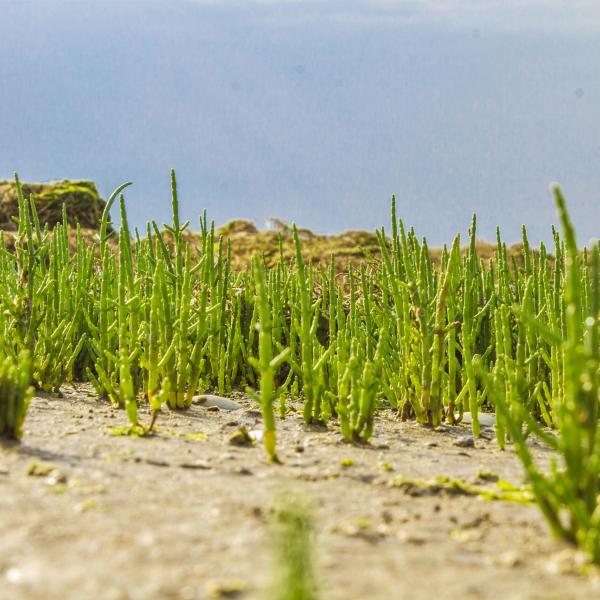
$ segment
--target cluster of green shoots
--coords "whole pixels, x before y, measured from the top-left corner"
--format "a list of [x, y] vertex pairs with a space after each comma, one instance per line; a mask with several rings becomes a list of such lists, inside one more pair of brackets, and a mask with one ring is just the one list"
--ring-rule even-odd
[[[154, 221], [148, 224], [144, 235], [129, 232], [122, 185], [109, 199], [101, 222], [99, 247], [85, 241], [77, 229], [75, 248], [69, 246], [69, 224], [66, 218], [52, 230], [40, 227], [34, 203], [19, 192], [18, 234], [13, 252], [0, 248], [0, 352], [12, 357], [29, 350], [33, 364], [32, 383], [39, 388], [53, 392], [69, 381], [91, 381], [99, 395], [125, 409], [133, 429], [148, 430], [161, 408], [186, 409], [195, 394], [210, 389], [225, 394], [234, 389], [254, 388], [265, 413], [265, 442], [269, 455], [275, 460], [275, 401], [282, 416], [296, 406], [287, 399], [301, 399], [304, 421], [337, 426], [348, 440], [367, 442], [372, 434], [377, 408], [388, 407], [425, 425], [456, 424], [469, 410], [474, 434], [479, 435], [478, 411], [495, 405], [493, 396], [480, 371], [492, 372], [505, 397], [521, 401], [528, 415], [550, 427], [558, 426], [556, 407], [565, 404], [568, 392], [565, 353], [568, 319], [566, 295], [568, 251], [556, 230], [554, 253], [531, 249], [524, 228], [521, 258], [508, 260], [507, 246], [499, 237], [495, 257], [484, 262], [477, 254], [475, 218], [464, 249], [458, 236], [450, 249], [444, 248], [439, 262], [433, 261], [426, 242], [398, 221], [393, 200], [391, 239], [382, 228], [378, 233], [382, 260], [366, 259], [360, 269], [336, 274], [333, 259], [329, 270], [305, 264], [297, 229], [292, 231], [296, 249], [295, 260], [286, 261], [281, 251], [279, 262], [268, 268], [262, 256], [255, 256], [251, 270], [231, 270], [231, 248], [215, 236], [215, 227], [203, 216], [195, 244], [189, 244], [188, 223], [181, 224], [174, 174], [172, 178], [173, 223], [161, 231]], [[592, 314], [593, 288], [590, 251], [576, 254], [581, 314]], [[118, 199], [121, 221], [118, 239], [111, 241], [110, 208]], [[138, 406], [145, 401], [153, 410], [152, 422], [143, 427], [138, 420]], [[498, 442], [503, 445], [507, 436], [504, 421], [497, 419]]]
[[[560, 315], [560, 319], [541, 321], [531, 309], [530, 290], [516, 313], [518, 317], [518, 340], [523, 340], [534, 331], [543, 339], [547, 351], [546, 362], [556, 368], [552, 372], [558, 389], [550, 404], [552, 420], [558, 435], [544, 430], [528, 409], [530, 397], [523, 381], [523, 371], [519, 369], [505, 347], [509, 347], [508, 332], [503, 332], [498, 350], [505, 364], [497, 365], [491, 373], [478, 367], [494, 399], [498, 421], [509, 435], [524, 466], [537, 502], [555, 534], [579, 546], [596, 562], [600, 562], [600, 437], [598, 426], [600, 395], [600, 248], [597, 244], [592, 251], [590, 266], [587, 260], [582, 261], [576, 242], [575, 232], [566, 209], [566, 205], [559, 188], [553, 189], [566, 242], [564, 257], [566, 268], [562, 278], [563, 296], [549, 310]], [[538, 468], [526, 440], [527, 432], [532, 432], [556, 452], [550, 472], [546, 473]], [[517, 348], [517, 358], [524, 353]]]
[[319, 597], [314, 574], [313, 555], [313, 541], [314, 533], [311, 512], [306, 502], [290, 493], [286, 493], [279, 496], [272, 510], [271, 526], [273, 551], [276, 564], [276, 568], [272, 569], [272, 573], [276, 574], [269, 597], [273, 600], [315, 600]]
[[[459, 235], [435, 262], [426, 243], [398, 219], [393, 198], [390, 236], [378, 230], [381, 260], [367, 255], [360, 268], [336, 273], [334, 259], [326, 269], [305, 263], [297, 228], [292, 229], [296, 257], [287, 262], [280, 246], [279, 260], [271, 266], [258, 254], [248, 270], [232, 270], [232, 252], [203, 214], [195, 244], [190, 243], [189, 223], [180, 224], [176, 179], [172, 172], [172, 223], [161, 230], [155, 222], [148, 223], [144, 235], [129, 230], [122, 184], [110, 197], [100, 223], [98, 246], [85, 240], [76, 223], [75, 235], [65, 213], [53, 230], [41, 227], [33, 200], [24, 197], [17, 177], [18, 229], [13, 252], [0, 237], [0, 420], [0, 435], [20, 437], [31, 386], [57, 392], [65, 382], [89, 381], [100, 396], [126, 411], [132, 432], [148, 434], [161, 410], [190, 408], [194, 395], [209, 389], [222, 394], [246, 388], [260, 404], [264, 418], [264, 446], [270, 459], [277, 462], [276, 407], [281, 417], [299, 406], [305, 423], [338, 427], [348, 441], [366, 443], [371, 438], [378, 409], [389, 409], [429, 427], [460, 423], [469, 411], [474, 436], [479, 436], [478, 412], [495, 408], [497, 443], [513, 441], [527, 469], [537, 499], [556, 533], [581, 545], [600, 562], [600, 510], [599, 506], [600, 444], [597, 434], [600, 366], [600, 242], [580, 251], [559, 189], [554, 189], [565, 239], [554, 230], [554, 249], [532, 249], [524, 227], [520, 257], [510, 256], [498, 231], [496, 253], [489, 261], [478, 257], [475, 217], [464, 248]], [[563, 463], [546, 476], [536, 469], [525, 439], [533, 431], [559, 452]], [[121, 226], [117, 235], [110, 224], [110, 208], [118, 200]], [[139, 406], [151, 407], [149, 424], [139, 422]]]
[[18, 440], [22, 437], [24, 421], [29, 404], [34, 391], [30, 384], [31, 378], [31, 360], [28, 352], [24, 352], [15, 359], [9, 355], [0, 360], [0, 438], [12, 440]]

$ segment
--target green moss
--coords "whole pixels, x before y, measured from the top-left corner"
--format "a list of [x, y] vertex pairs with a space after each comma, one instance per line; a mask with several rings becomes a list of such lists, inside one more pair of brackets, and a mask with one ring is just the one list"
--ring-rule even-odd
[[201, 433], [187, 433], [183, 435], [184, 438], [190, 440], [199, 441], [203, 441], [207, 439], [207, 434], [205, 433], [199, 432]]
[[36, 461], [32, 461], [27, 468], [27, 475], [37, 477], [41, 477], [49, 475], [53, 471], [57, 469], [55, 465], [43, 463]]
[[241, 219], [235, 219], [230, 221], [221, 227], [217, 231], [217, 236], [222, 235], [231, 235], [237, 233], [256, 234], [257, 230], [256, 225], [252, 221]]
[[389, 487], [400, 488], [408, 495], [415, 497], [445, 495], [453, 496], [455, 495], [476, 496], [486, 500], [499, 500], [520, 503], [533, 503], [533, 496], [530, 488], [517, 486], [501, 480], [496, 481], [494, 487], [482, 487], [468, 483], [464, 481], [446, 476], [439, 476], [427, 481], [398, 476], [391, 479], [388, 483]]
[[[66, 208], [67, 216], [71, 224], [79, 223], [82, 228], [89, 229], [97, 229], [105, 204], [99, 194], [95, 182], [83, 180], [64, 180], [50, 183], [22, 183], [23, 194], [27, 198], [33, 196], [41, 225], [49, 224], [50, 229], [57, 223], [62, 221], [63, 203]], [[0, 183], [0, 229], [15, 230], [14, 220], [18, 213], [18, 206], [16, 194], [16, 186], [14, 182], [4, 181]]]
[[118, 437], [124, 436], [125, 437], [129, 436], [134, 437], [146, 437], [149, 433], [143, 426], [139, 425], [132, 425], [134, 426], [112, 427], [108, 428], [108, 432], [112, 435]]

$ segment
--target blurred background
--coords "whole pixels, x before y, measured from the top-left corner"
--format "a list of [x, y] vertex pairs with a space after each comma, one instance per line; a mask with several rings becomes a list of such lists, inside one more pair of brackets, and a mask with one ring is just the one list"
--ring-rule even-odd
[[478, 212], [481, 237], [493, 241], [497, 224], [508, 242], [519, 240], [522, 222], [528, 225], [531, 242], [551, 241], [550, 226], [556, 219], [547, 184], [556, 179], [564, 187], [582, 243], [600, 234], [600, 4], [590, 0], [457, 0], [343, 0], [303, 1], [285, 0], [27, 1], [0, 0], [0, 178], [11, 178], [15, 169], [26, 182], [78, 177], [95, 180], [105, 198], [121, 181], [134, 181], [127, 194], [130, 223], [141, 228], [149, 218], [164, 223], [170, 216], [169, 168], [177, 169], [183, 213], [195, 229], [203, 207], [219, 225], [233, 218], [253, 219], [260, 226], [272, 215], [322, 233], [373, 228], [388, 223], [390, 194], [397, 195], [399, 214], [433, 245], [449, 242], [457, 231], [466, 232], [472, 212]]

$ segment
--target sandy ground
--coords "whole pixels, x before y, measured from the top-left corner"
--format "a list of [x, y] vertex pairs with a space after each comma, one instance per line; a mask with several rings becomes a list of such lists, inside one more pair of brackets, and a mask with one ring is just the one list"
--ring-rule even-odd
[[[158, 420], [159, 434], [146, 439], [111, 435], [109, 428], [125, 424], [125, 416], [83, 390], [66, 389], [63, 398], [47, 395], [33, 400], [22, 444], [0, 446], [0, 599], [7, 600], [26, 598], [55, 599], [198, 599], [215, 597], [266, 598], [272, 564], [269, 518], [272, 499], [283, 490], [292, 490], [312, 503], [316, 529], [315, 562], [323, 600], [455, 599], [563, 599], [600, 597], [600, 579], [595, 568], [581, 568], [581, 556], [572, 549], [552, 539], [535, 506], [439, 492], [416, 497], [388, 483], [395, 476], [426, 478], [445, 474], [475, 484], [481, 471], [490, 471], [515, 484], [522, 482], [522, 471], [511, 451], [500, 452], [494, 440], [477, 440], [474, 447], [458, 446], [469, 432], [464, 426], [436, 432], [384, 417], [379, 420], [371, 447], [363, 448], [345, 444], [337, 433], [306, 428], [294, 414], [279, 424], [281, 466], [267, 464], [260, 447], [235, 447], [228, 440], [240, 426], [260, 430], [260, 415], [248, 400], [238, 400], [245, 408], [236, 411], [214, 410], [201, 404], [184, 413], [165, 412]], [[538, 447], [539, 460], [548, 461], [548, 452]]]

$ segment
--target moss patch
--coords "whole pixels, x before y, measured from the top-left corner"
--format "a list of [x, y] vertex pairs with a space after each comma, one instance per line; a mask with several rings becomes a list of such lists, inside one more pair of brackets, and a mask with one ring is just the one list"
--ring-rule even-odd
[[[65, 180], [57, 182], [41, 183], [22, 183], [23, 193], [26, 199], [33, 195], [41, 225], [47, 224], [51, 229], [57, 223], [62, 221], [63, 203], [66, 208], [67, 216], [71, 224], [79, 223], [82, 228], [89, 229], [98, 229], [105, 203], [99, 194], [95, 183], [90, 181], [74, 181]], [[15, 182], [9, 181], [0, 181], [0, 229], [11, 231], [15, 231], [17, 227], [14, 220], [18, 214], [18, 205]]]
[[413, 497], [434, 496], [442, 495], [449, 496], [476, 496], [486, 500], [496, 500], [521, 503], [532, 503], [534, 499], [530, 488], [526, 486], [517, 486], [505, 481], [497, 480], [494, 486], [486, 487], [481, 486], [445, 476], [439, 476], [426, 481], [399, 476], [391, 479], [388, 483], [389, 487], [401, 489], [405, 494]]

